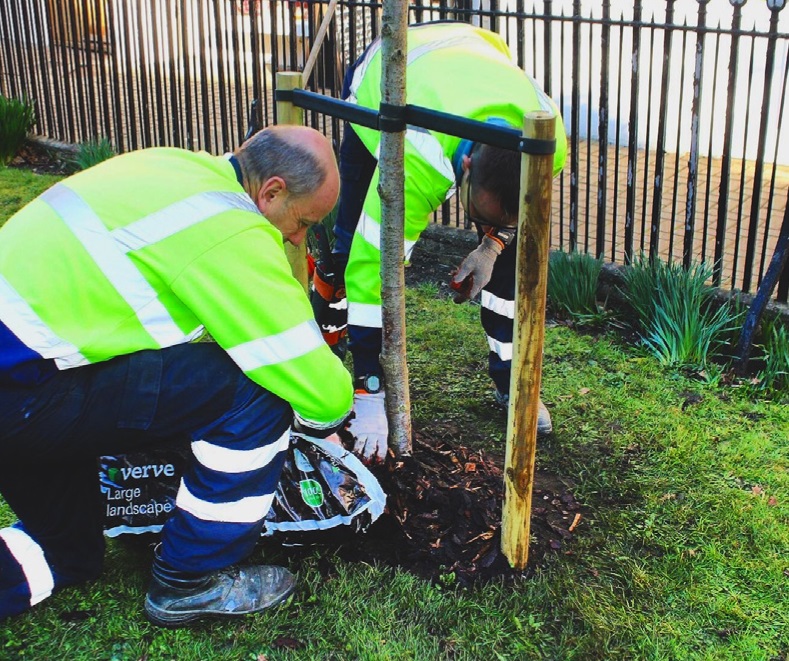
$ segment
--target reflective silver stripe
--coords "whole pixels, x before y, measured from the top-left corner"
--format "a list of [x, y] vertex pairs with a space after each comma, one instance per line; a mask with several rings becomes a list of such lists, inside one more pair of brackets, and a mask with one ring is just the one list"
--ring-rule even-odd
[[411, 143], [422, 158], [435, 170], [450, 182], [454, 182], [455, 178], [454, 171], [451, 162], [444, 153], [441, 145], [435, 136], [424, 130], [418, 130], [410, 127], [406, 132], [406, 139]]
[[[380, 224], [367, 214], [363, 212], [360, 217], [356, 232], [362, 235], [367, 242], [379, 251], [381, 250], [380, 244], [381, 238], [381, 228]], [[416, 241], [412, 241], [404, 240], [404, 252], [407, 258], [413, 250]]]
[[348, 324], [374, 328], [382, 328], [382, 313], [380, 304], [366, 304], [349, 302], [348, 307]]
[[230, 502], [220, 503], [212, 503], [198, 498], [190, 492], [182, 479], [176, 499], [176, 506], [181, 509], [204, 521], [231, 523], [255, 523], [262, 520], [268, 512], [274, 497], [273, 493], [260, 496], [253, 496]]
[[438, 39], [421, 45], [409, 51], [407, 58], [407, 65], [409, 65], [426, 54], [436, 50], [461, 46], [470, 50], [476, 50], [478, 46], [483, 46], [485, 51], [489, 50], [490, 44], [485, 40], [474, 32], [470, 32], [462, 35], [456, 35], [452, 37], [444, 39]]
[[529, 74], [525, 74], [532, 84], [537, 99], [541, 109], [556, 114], [556, 107], [551, 99], [544, 91], [533, 77]]
[[486, 290], [482, 290], [481, 295], [481, 306], [496, 314], [510, 319], [514, 319], [515, 303], [513, 300], [509, 300], [498, 297]]
[[380, 38], [371, 44], [363, 60], [359, 63], [355, 69], [349, 89], [349, 96], [347, 100], [351, 103], [356, 103], [356, 94], [358, 90], [370, 64], [382, 46]]
[[45, 358], [51, 358], [66, 359], [74, 362], [74, 366], [88, 362], [80, 353], [77, 347], [56, 335], [40, 318], [36, 313], [4, 277], [0, 274], [0, 298], [3, 302], [2, 311], [2, 319], [5, 324], [25, 345]]
[[238, 345], [228, 350], [228, 353], [244, 372], [249, 372], [259, 367], [282, 363], [304, 355], [324, 345], [324, 341], [317, 323], [313, 320], [309, 320], [280, 333], [257, 339]]
[[0, 535], [14, 558], [20, 565], [25, 576], [31, 594], [30, 599], [30, 606], [37, 604], [52, 594], [54, 587], [54, 579], [50, 568], [45, 558], [43, 550], [29, 535], [19, 528], [5, 528], [0, 531]]
[[487, 336], [488, 342], [490, 350], [496, 353], [502, 361], [512, 361], [512, 354], [513, 346], [511, 342], [509, 343], [501, 342], [489, 336]]
[[350, 412], [350, 410], [341, 417], [333, 421], [326, 423], [321, 423], [305, 418], [295, 411], [293, 412], [295, 420], [303, 426], [316, 430], [327, 430], [337, 426], [347, 417]]
[[260, 214], [259, 210], [250, 197], [246, 193], [223, 192], [214, 191], [196, 194], [142, 218], [124, 227], [113, 230], [110, 235], [128, 251], [137, 250], [148, 246], [230, 209], [238, 209]]
[[286, 449], [288, 445], [290, 434], [290, 429], [273, 443], [251, 450], [236, 450], [219, 446], [203, 440], [192, 442], [191, 447], [192, 453], [200, 464], [209, 469], [225, 473], [241, 473], [261, 469], [270, 463], [278, 453]]
[[40, 196], [63, 220], [90, 255], [104, 275], [131, 308], [147, 332], [164, 348], [184, 341], [184, 335], [157, 297], [157, 293], [122, 250], [101, 220], [81, 197], [63, 184], [57, 184]]

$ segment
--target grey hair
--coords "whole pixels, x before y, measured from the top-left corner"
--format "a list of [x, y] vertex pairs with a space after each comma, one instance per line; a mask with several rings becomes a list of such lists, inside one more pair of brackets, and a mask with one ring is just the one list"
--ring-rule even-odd
[[250, 190], [256, 190], [268, 179], [275, 176], [280, 177], [284, 180], [288, 190], [296, 198], [313, 193], [319, 189], [326, 179], [327, 172], [316, 155], [298, 143], [289, 138], [284, 127], [272, 126], [260, 131], [246, 141], [236, 150], [235, 155], [241, 168], [246, 188]]

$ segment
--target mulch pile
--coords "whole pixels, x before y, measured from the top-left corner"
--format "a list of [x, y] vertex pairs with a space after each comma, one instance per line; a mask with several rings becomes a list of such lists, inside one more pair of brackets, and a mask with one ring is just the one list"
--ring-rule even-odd
[[533, 493], [529, 560], [525, 572], [514, 571], [500, 550], [503, 479], [501, 466], [482, 452], [452, 445], [423, 431], [416, 433], [412, 457], [391, 460], [383, 467], [374, 471], [388, 497], [386, 512], [362, 535], [340, 548], [339, 555], [349, 561], [377, 561], [404, 568], [432, 581], [452, 573], [461, 585], [485, 582], [497, 577], [530, 575], [551, 554], [567, 552], [582, 520], [582, 508], [568, 488], [558, 477], [537, 471]]

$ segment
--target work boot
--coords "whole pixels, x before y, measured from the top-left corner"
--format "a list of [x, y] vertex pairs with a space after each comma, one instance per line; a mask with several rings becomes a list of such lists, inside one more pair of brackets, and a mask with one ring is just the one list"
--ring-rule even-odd
[[156, 567], [145, 601], [145, 610], [149, 619], [155, 624], [167, 627], [177, 627], [205, 616], [238, 616], [258, 612], [283, 602], [295, 588], [295, 576], [286, 569], [278, 566], [252, 565], [243, 567], [233, 566], [201, 577], [172, 581], [157, 575]]
[[[538, 405], [537, 436], [546, 436], [552, 433], [552, 422], [550, 414], [547, 408], [543, 403], [539, 398]], [[495, 401], [497, 406], [506, 411], [509, 406], [509, 394], [500, 392], [497, 388], [494, 395]]]

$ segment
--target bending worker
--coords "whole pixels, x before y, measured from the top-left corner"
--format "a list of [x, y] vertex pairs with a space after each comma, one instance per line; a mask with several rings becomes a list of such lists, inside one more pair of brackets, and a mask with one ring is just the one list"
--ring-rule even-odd
[[[318, 132], [304, 127], [273, 127], [259, 132], [228, 158], [170, 148], [147, 149], [118, 156], [58, 183], [13, 216], [0, 231], [0, 492], [20, 521], [0, 531], [0, 618], [22, 612], [60, 588], [97, 577], [102, 565], [104, 544], [97, 457], [154, 447], [174, 439], [189, 438], [192, 452], [155, 555], [145, 609], [152, 622], [173, 627], [206, 615], [242, 615], [282, 602], [294, 588], [294, 576], [285, 568], [262, 565], [235, 566], [253, 552], [278, 482], [291, 430], [321, 438], [341, 427], [352, 409], [351, 376], [323, 340], [304, 291], [292, 275], [282, 242], [301, 243], [308, 227], [330, 212], [338, 199], [339, 175], [330, 143]], [[216, 342], [191, 342], [207, 331]]]
[[[405, 136], [405, 259], [434, 213], [457, 189], [468, 219], [476, 226], [481, 244], [466, 257], [452, 278], [457, 302], [472, 299], [481, 291], [481, 320], [489, 342], [489, 373], [495, 385], [495, 402], [502, 407], [508, 406], [513, 332], [517, 217], [520, 179], [520, 154], [409, 125]], [[312, 305], [328, 343], [342, 342], [345, 324], [344, 292], [347, 288], [347, 329], [355, 380], [354, 414], [348, 430], [355, 436], [355, 451], [371, 462], [380, 461], [385, 456], [388, 430], [385, 412], [383, 373], [379, 360], [381, 347], [380, 236], [381, 206], [377, 191], [379, 172], [376, 158], [381, 136], [377, 130], [346, 124], [340, 151], [342, 189], [335, 229], [332, 274], [317, 271]], [[412, 26], [408, 29], [407, 102], [471, 119], [521, 129], [525, 112], [548, 109], [557, 115], [555, 174], [563, 167], [566, 154], [566, 140], [558, 109], [529, 76], [513, 63], [507, 46], [498, 34], [461, 23], [438, 23]], [[381, 42], [376, 40], [346, 75], [343, 95], [349, 102], [377, 110], [381, 99]], [[550, 433], [552, 423], [547, 409], [540, 401], [538, 433]]]

